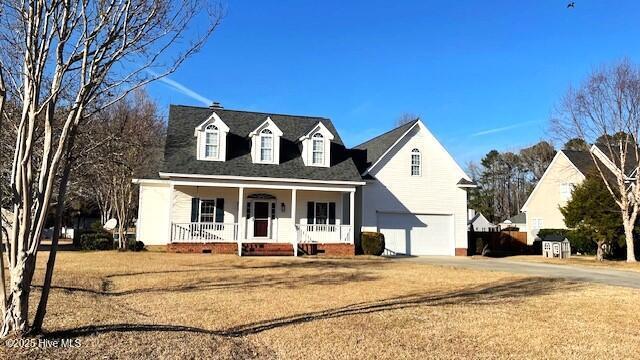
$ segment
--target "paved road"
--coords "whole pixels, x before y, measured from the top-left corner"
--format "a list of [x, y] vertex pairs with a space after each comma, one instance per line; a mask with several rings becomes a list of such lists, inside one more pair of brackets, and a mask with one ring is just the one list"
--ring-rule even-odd
[[559, 278], [577, 281], [596, 283], [634, 288], [640, 288], [640, 272], [610, 269], [592, 268], [568, 265], [559, 265], [540, 263], [534, 263], [528, 262], [494, 258], [443, 257], [428, 257], [417, 257], [395, 258], [399, 261], [411, 261], [436, 265], [449, 266], [476, 269], [481, 270], [506, 272], [536, 276]]

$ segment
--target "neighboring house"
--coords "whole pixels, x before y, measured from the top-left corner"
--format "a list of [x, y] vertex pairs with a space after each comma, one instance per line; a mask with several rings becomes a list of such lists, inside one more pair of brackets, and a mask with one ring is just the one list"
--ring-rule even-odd
[[[420, 121], [415, 121], [351, 150], [346, 149], [332, 122], [325, 118], [228, 110], [218, 106], [207, 108], [184, 106], [170, 106], [164, 162], [156, 179], [136, 179], [141, 188], [136, 238], [149, 245], [167, 244], [170, 251], [252, 254], [295, 254], [301, 251], [308, 253], [354, 254], [355, 240], [361, 231], [385, 231], [394, 252], [455, 255], [457, 248], [466, 250], [466, 187], [473, 185]], [[389, 231], [396, 231], [399, 227], [406, 236], [405, 243], [422, 243], [399, 249]]]
[[[598, 161], [601, 169], [606, 172], [604, 176], [611, 176], [614, 183], [613, 174], [609, 171], [618, 169], [607, 155], [608, 151], [604, 149], [602, 145], [593, 145], [589, 151], [582, 151], [562, 150], [557, 153], [525, 203], [521, 210], [526, 214], [526, 221], [529, 226], [527, 239], [529, 244], [533, 243], [540, 229], [545, 228], [557, 228], [566, 229], [564, 218], [560, 210], [571, 198], [571, 193], [574, 187], [583, 182], [586, 176], [598, 176], [591, 152]], [[625, 167], [625, 171], [630, 177], [635, 171], [635, 155], [630, 150], [628, 163]]]
[[468, 222], [467, 220], [468, 227], [468, 231], [491, 231], [497, 229], [497, 226], [492, 223], [481, 213], [473, 209], [468, 209]]
[[499, 226], [500, 230], [511, 228], [518, 228], [522, 232], [527, 232], [527, 219], [525, 213], [520, 213], [507, 219], [500, 223]]

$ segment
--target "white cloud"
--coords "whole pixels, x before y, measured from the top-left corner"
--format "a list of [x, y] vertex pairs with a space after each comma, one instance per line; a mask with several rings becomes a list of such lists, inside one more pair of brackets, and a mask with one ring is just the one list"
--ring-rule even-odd
[[[167, 77], [163, 77], [157, 80], [162, 82], [171, 88], [201, 103], [206, 106], [212, 105], [213, 101], [188, 88], [180, 83]], [[146, 70], [153, 76], [158, 76], [158, 74], [150, 70]]]
[[528, 122], [523, 122], [514, 124], [507, 126], [494, 128], [481, 131], [471, 134], [472, 137], [482, 136], [497, 133], [506, 131], [538, 123], [540, 123], [540, 121], [526, 121]]

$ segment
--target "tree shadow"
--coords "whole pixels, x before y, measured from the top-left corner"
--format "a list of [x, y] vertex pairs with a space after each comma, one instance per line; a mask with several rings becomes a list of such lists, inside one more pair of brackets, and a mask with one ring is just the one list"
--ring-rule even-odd
[[571, 282], [546, 278], [529, 278], [492, 285], [480, 285], [449, 292], [413, 294], [375, 301], [357, 303], [337, 308], [300, 314], [251, 323], [222, 330], [211, 330], [194, 327], [178, 325], [148, 324], [115, 324], [91, 325], [50, 332], [45, 335], [49, 338], [73, 338], [105, 333], [118, 332], [154, 331], [161, 332], [187, 332], [228, 337], [238, 337], [256, 334], [269, 330], [322, 320], [340, 318], [348, 316], [378, 313], [389, 311], [422, 307], [432, 307], [452, 305], [489, 305], [508, 304], [531, 296], [543, 296], [558, 292], [578, 289], [581, 285]]
[[[294, 275], [286, 273], [276, 275], [250, 276], [245, 279], [238, 280], [238, 275], [222, 277], [211, 274], [211, 278], [196, 280], [174, 286], [154, 287], [115, 291], [111, 290], [112, 284], [109, 276], [102, 279], [101, 289], [96, 289], [68, 286], [52, 285], [51, 289], [61, 290], [71, 293], [83, 293], [96, 296], [117, 297], [140, 294], [159, 293], [187, 293], [214, 290], [245, 289], [253, 289], [264, 287], [293, 289], [301, 287], [316, 285], [339, 285], [351, 283], [377, 280], [378, 276], [360, 272], [358, 273], [333, 273], [329, 274], [315, 273], [300, 275]], [[41, 289], [42, 285], [32, 285], [32, 288]], [[117, 276], [125, 276], [124, 273]], [[133, 275], [140, 275], [140, 272]]]

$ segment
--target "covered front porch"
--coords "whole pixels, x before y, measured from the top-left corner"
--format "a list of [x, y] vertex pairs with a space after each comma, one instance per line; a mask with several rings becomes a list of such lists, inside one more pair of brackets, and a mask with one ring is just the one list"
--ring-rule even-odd
[[289, 255], [325, 253], [343, 255], [354, 254], [354, 215], [355, 187], [336, 184], [319, 185], [315, 184], [255, 183], [243, 183], [196, 181], [171, 181], [169, 185], [169, 251], [181, 252], [236, 253], [240, 255]]

